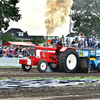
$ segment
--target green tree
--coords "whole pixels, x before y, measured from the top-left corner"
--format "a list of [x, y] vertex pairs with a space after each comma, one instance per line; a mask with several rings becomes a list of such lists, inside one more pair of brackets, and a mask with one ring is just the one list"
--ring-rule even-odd
[[17, 39], [11, 35], [7, 34], [2, 34], [0, 38], [2, 41], [2, 43], [5, 43], [9, 41], [22, 41], [19, 39]]
[[19, 14], [19, 9], [20, 8], [16, 7], [16, 4], [20, 1], [18, 0], [0, 0], [0, 32], [2, 29], [7, 30], [8, 26], [9, 28], [9, 23], [12, 19], [12, 21], [16, 21], [20, 20], [21, 16], [21, 14]]
[[44, 43], [44, 40], [40, 39], [41, 38], [34, 37], [34, 38], [29, 41], [33, 43], [33, 44], [38, 43]]
[[75, 23], [74, 24], [74, 28], [72, 29], [78, 33], [82, 32], [83, 33], [85, 34], [83, 35], [87, 35], [85, 36], [92, 34], [93, 32], [92, 33], [93, 29], [96, 33], [100, 33], [100, 1], [98, 0], [73, 0], [74, 2], [72, 8], [72, 15], [71, 13], [72, 18]]

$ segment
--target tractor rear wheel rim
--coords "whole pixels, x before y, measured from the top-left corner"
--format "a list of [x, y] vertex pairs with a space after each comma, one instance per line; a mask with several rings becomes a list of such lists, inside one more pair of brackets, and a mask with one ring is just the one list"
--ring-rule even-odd
[[77, 59], [75, 55], [74, 54], [70, 54], [67, 58], [66, 60], [66, 64], [69, 70], [73, 70], [76, 66], [77, 62]]
[[40, 66], [41, 68], [41, 70], [45, 70], [47, 66], [45, 62], [42, 62]]

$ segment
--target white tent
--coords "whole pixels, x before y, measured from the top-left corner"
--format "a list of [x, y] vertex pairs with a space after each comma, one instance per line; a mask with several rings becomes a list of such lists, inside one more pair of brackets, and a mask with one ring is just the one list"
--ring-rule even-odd
[[30, 42], [17, 42], [9, 41], [3, 44], [4, 45], [11, 45], [24, 46], [36, 46]]

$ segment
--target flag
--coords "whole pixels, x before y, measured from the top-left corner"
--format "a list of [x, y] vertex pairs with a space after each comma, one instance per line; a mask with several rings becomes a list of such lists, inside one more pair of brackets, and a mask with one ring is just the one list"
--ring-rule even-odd
[[70, 18], [69, 29], [69, 35], [73, 27], [72, 18], [71, 16]]

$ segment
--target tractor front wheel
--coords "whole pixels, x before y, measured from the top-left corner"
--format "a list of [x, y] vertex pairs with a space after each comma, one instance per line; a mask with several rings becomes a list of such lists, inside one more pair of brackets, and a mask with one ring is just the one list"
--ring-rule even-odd
[[60, 70], [61, 71], [66, 72], [70, 72], [68, 73], [72, 72], [76, 72], [78, 68], [79, 59], [78, 54], [76, 51], [72, 49], [69, 49], [64, 52], [60, 54], [58, 61], [58, 66]]
[[31, 70], [32, 66], [30, 66], [22, 64], [22, 68], [25, 72], [29, 72]]
[[37, 69], [38, 67], [38, 71], [42, 72], [46, 72], [48, 64], [45, 60], [41, 60], [38, 62]]

